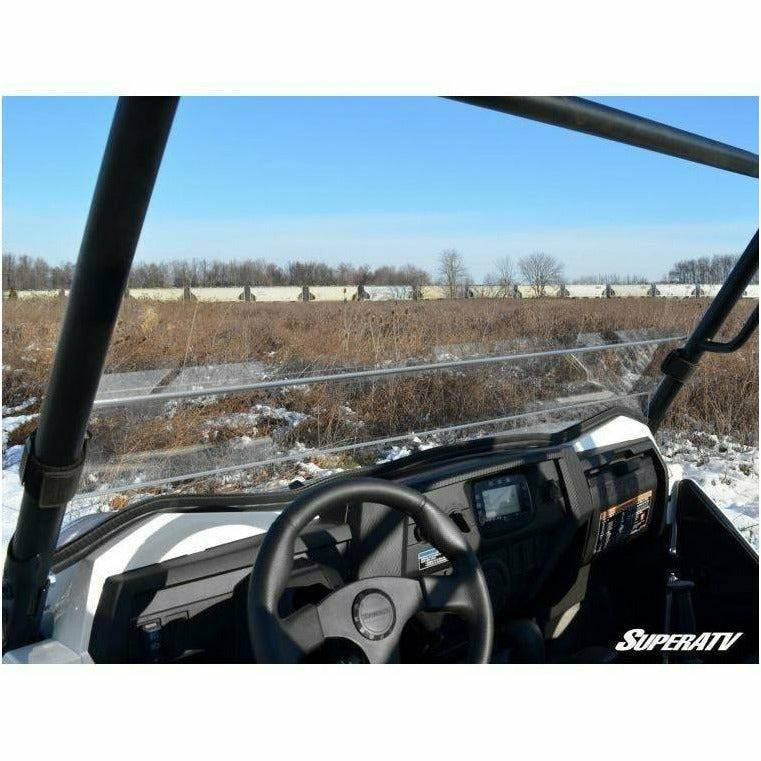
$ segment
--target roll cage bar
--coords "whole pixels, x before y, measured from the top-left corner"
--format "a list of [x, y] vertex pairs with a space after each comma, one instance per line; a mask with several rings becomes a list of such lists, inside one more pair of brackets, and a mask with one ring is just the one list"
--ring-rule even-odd
[[[54, 550], [67, 505], [76, 492], [86, 453], [86, 428], [144, 220], [179, 99], [175, 97], [121, 97], [116, 108], [90, 208], [37, 430], [28, 438], [19, 471], [24, 490], [17, 526], [8, 547], [3, 575], [3, 652], [41, 639], [41, 620]], [[559, 97], [452, 97], [456, 101], [570, 129], [758, 179], [758, 155], [581, 98]], [[730, 352], [746, 343], [758, 324], [758, 308], [733, 340], [723, 343], [712, 340], [758, 269], [758, 230], [685, 344], [668, 355], [662, 366], [664, 377], [650, 400], [647, 419], [654, 431], [705, 352]]]

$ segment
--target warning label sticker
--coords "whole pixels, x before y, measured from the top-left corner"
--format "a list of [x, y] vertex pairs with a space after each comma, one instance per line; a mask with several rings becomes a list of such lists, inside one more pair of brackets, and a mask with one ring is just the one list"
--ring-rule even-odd
[[419, 570], [425, 570], [445, 564], [449, 562], [445, 556], [436, 549], [431, 547], [431, 548], [418, 552], [418, 566]]
[[605, 509], [601, 512], [595, 552], [599, 552], [644, 530], [648, 524], [652, 506], [653, 490], [647, 490], [623, 502]]

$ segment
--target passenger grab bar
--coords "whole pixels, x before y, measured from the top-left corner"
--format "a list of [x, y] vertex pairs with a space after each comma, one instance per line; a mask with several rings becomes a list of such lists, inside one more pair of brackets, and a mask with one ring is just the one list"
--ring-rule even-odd
[[742, 347], [749, 339], [753, 334], [758, 326], [759, 320], [759, 309], [758, 304], [743, 326], [732, 340], [725, 342], [718, 342], [710, 340], [705, 340], [700, 344], [700, 348], [704, 351], [712, 353], [731, 353]]

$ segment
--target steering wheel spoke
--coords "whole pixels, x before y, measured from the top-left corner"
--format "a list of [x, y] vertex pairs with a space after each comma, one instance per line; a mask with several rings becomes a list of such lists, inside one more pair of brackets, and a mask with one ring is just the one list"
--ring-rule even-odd
[[464, 584], [460, 575], [456, 573], [446, 576], [427, 576], [420, 579], [420, 583], [423, 599], [424, 609], [431, 612], [442, 611], [460, 615], [467, 618], [471, 616], [473, 609], [473, 602], [468, 586]]
[[309, 604], [293, 613], [280, 621], [280, 628], [283, 635], [278, 644], [283, 660], [290, 663], [295, 663], [316, 650], [323, 644], [326, 638], [317, 606]]

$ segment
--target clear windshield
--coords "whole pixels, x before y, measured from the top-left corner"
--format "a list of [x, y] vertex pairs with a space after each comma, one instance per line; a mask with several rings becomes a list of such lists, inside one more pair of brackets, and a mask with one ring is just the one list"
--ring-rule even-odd
[[[695, 309], [685, 309], [683, 325], [673, 325], [672, 309], [663, 301], [659, 327], [637, 327], [654, 319], [651, 299], [627, 301], [625, 309], [611, 300], [532, 299], [500, 298], [297, 303], [281, 302], [162, 301], [135, 297], [125, 300], [91, 420], [88, 459], [79, 494], [70, 507], [71, 517], [102, 509], [117, 509], [141, 497], [171, 491], [220, 492], [283, 488], [295, 482], [401, 457], [422, 449], [515, 430], [552, 431], [617, 404], [641, 412], [658, 378], [660, 360], [685, 331]], [[19, 305], [28, 310], [55, 312], [59, 305], [39, 300]]]
[[[181, 361], [158, 369], [140, 368], [124, 341], [125, 355], [102, 380], [91, 425], [93, 435], [83, 487], [87, 493], [120, 495], [131, 484], [148, 493], [171, 484], [182, 489], [224, 491], [284, 487], [294, 480], [397, 458], [416, 450], [516, 429], [553, 430], [615, 404], [641, 411], [656, 380], [660, 359], [679, 334], [672, 329], [605, 329], [607, 305], [527, 304], [448, 301], [444, 302], [283, 305], [210, 304], [201, 303], [165, 306], [138, 302], [129, 306], [131, 326], [153, 323], [157, 335], [145, 335], [148, 347], [194, 322], [204, 328], [188, 335]], [[248, 346], [248, 356], [227, 362], [230, 342]], [[583, 317], [594, 330], [577, 332], [570, 326]]]

